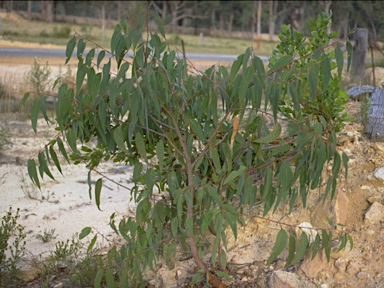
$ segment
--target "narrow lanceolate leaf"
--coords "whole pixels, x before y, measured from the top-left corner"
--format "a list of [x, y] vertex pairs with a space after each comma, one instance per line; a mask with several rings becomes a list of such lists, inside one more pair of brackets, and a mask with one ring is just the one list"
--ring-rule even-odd
[[94, 246], [97, 240], [97, 235], [95, 235], [92, 239], [90, 243], [87, 248], [87, 252], [90, 252]]
[[189, 121], [188, 121], [190, 125], [192, 132], [196, 135], [198, 140], [203, 141], [204, 138], [203, 133], [203, 132], [199, 123], [194, 119], [189, 119]]
[[66, 47], [66, 59], [65, 64], [67, 64], [71, 57], [74, 49], [76, 45], [76, 40], [75, 35], [68, 43]]
[[96, 288], [100, 288], [101, 286], [104, 275], [104, 270], [105, 269], [101, 268], [97, 271], [94, 281], [94, 287]]
[[231, 182], [245, 172], [246, 167], [245, 166], [241, 166], [238, 171], [232, 171], [225, 180], [224, 179], [223, 185], [225, 185]]
[[147, 164], [148, 161], [147, 154], [146, 152], [145, 143], [143, 138], [139, 131], [137, 132], [135, 136], [136, 147], [140, 156], [141, 156]]
[[90, 234], [91, 230], [91, 227], [87, 227], [83, 228], [79, 235], [79, 240], [81, 240]]
[[255, 140], [256, 143], [269, 143], [275, 140], [280, 136], [281, 130], [281, 125], [277, 122], [275, 127], [274, 128], [271, 132], [271, 133], [265, 136]]
[[108, 271], [107, 269], [106, 276], [106, 283], [108, 288], [115, 288], [114, 281], [113, 271], [114, 270], [110, 269]]
[[61, 174], [62, 174], [62, 172], [60, 164], [56, 153], [53, 147], [54, 146], [50, 146], [49, 148], [49, 152], [52, 159], [56, 167]]
[[34, 159], [29, 159], [27, 164], [28, 172], [29, 175], [33, 183], [40, 189], [40, 185], [35, 162]]
[[328, 57], [324, 53], [323, 59], [321, 63], [321, 67], [323, 76], [323, 92], [325, 92], [327, 90], [331, 76], [331, 70], [330, 61]]
[[336, 61], [337, 65], [338, 75], [340, 78], [342, 73], [344, 63], [343, 54], [340, 48], [339, 43], [336, 44], [335, 53]]
[[328, 263], [330, 261], [331, 245], [331, 231], [329, 235], [326, 230], [322, 230], [322, 245], [324, 249]]
[[67, 161], [69, 164], [69, 158], [66, 151], [63, 143], [61, 139], [62, 138], [57, 138], [57, 142], [59, 150], [62, 155]]
[[350, 68], [352, 56], [352, 46], [350, 42], [348, 41], [347, 41], [346, 45], [347, 55], [348, 53], [347, 60], [347, 73], [348, 73]]
[[123, 130], [122, 132], [121, 126], [118, 126], [114, 131], [114, 139], [117, 145], [122, 151], [127, 152], [128, 152], [127, 148], [126, 147], [123, 135]]
[[286, 66], [291, 63], [293, 59], [291, 55], [284, 55], [273, 65], [271, 69], [268, 70], [267, 74], [271, 74], [280, 69]]
[[34, 104], [31, 110], [31, 121], [32, 127], [35, 133], [37, 132], [36, 130], [38, 117], [40, 109], [40, 101], [39, 99], [35, 99]]
[[101, 210], [100, 207], [100, 197], [102, 185], [102, 178], [100, 178], [96, 181], [95, 188], [95, 201], [98, 209]]
[[290, 266], [295, 255], [296, 238], [292, 235], [290, 235], [288, 247], [288, 255], [285, 266], [286, 267]]
[[[41, 153], [38, 153], [38, 159], [41, 170], [43, 172], [49, 177], [53, 180], [55, 180], [48, 167], [46, 161], [45, 157], [43, 152], [39, 152]], [[43, 178], [43, 175], [40, 176]]]
[[230, 81], [232, 82], [234, 81], [237, 74], [243, 61], [244, 55], [244, 54], [238, 56], [237, 60], [234, 61], [231, 68], [230, 73]]
[[30, 95], [30, 93], [28, 92], [26, 92], [23, 97], [22, 101], [20, 102], [20, 106], [23, 107], [24, 107], [26, 102], [28, 99]]
[[100, 64], [103, 59], [105, 55], [105, 51], [103, 50], [101, 51], [100, 52], [97, 58], [97, 69], [99, 69]]
[[340, 154], [336, 151], [335, 150], [334, 157], [334, 162], [332, 170], [332, 174], [334, 178], [336, 178], [339, 172], [341, 164], [341, 159]]
[[159, 165], [161, 171], [163, 170], [164, 160], [164, 144], [162, 139], [161, 139], [156, 146], [156, 154], [158, 159]]
[[277, 236], [275, 245], [274, 246], [271, 254], [267, 261], [267, 265], [270, 265], [284, 249], [286, 245], [288, 237], [286, 232], [284, 229], [280, 229]]
[[308, 246], [309, 242], [308, 237], [306, 233], [302, 232], [300, 238], [296, 253], [294, 258], [292, 261], [293, 264], [295, 264], [302, 260], [306, 251], [307, 251]]

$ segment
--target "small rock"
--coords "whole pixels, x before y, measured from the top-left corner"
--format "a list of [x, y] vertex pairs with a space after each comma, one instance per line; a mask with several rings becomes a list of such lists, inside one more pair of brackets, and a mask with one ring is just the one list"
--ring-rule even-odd
[[370, 274], [369, 276], [369, 273], [361, 271], [357, 273], [356, 276], [358, 279], [365, 279], [369, 278]]
[[319, 286], [322, 288], [328, 288], [328, 285], [324, 283]]
[[372, 143], [371, 146], [374, 150], [382, 152], [384, 152], [384, 148], [383, 145], [380, 144], [376, 142], [374, 143]]
[[269, 278], [268, 285], [269, 288], [296, 288], [301, 286], [301, 283], [297, 275], [298, 274], [283, 271], [281, 270], [275, 270], [277, 271], [273, 271]]
[[322, 250], [318, 252], [312, 261], [310, 255], [306, 255], [304, 258], [303, 262], [300, 267], [301, 270], [310, 278], [317, 278], [320, 272], [326, 270], [324, 271], [330, 270], [331, 264], [331, 262], [328, 262], [325, 253], [324, 249], [322, 249]]
[[347, 267], [347, 274], [351, 275], [355, 275], [359, 270], [359, 267], [354, 262], [350, 262]]
[[375, 202], [380, 202], [382, 198], [380, 194], [375, 194], [373, 195], [368, 197], [367, 200], [370, 204], [373, 204]]
[[52, 287], [55, 288], [63, 288], [63, 283], [59, 283], [54, 286]]
[[376, 177], [378, 179], [380, 179], [384, 181], [384, 168], [378, 168], [380, 169], [375, 170], [373, 174], [375, 178]]
[[362, 185], [360, 188], [363, 190], [372, 190], [372, 187], [366, 185]]
[[345, 272], [346, 268], [346, 263], [344, 259], [337, 259], [335, 262], [335, 266], [339, 273], [340, 272]]
[[372, 224], [379, 223], [384, 217], [384, 206], [381, 204], [377, 202], [374, 202], [370, 207], [366, 213], [365, 216], [365, 220], [370, 222]]

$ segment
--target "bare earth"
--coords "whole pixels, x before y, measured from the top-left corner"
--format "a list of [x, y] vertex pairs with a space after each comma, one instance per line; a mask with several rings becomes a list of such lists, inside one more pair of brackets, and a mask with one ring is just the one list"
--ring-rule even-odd
[[[345, 224], [344, 230], [352, 235], [354, 242], [354, 248], [336, 253], [338, 244], [335, 237], [335, 248], [332, 252], [329, 264], [320, 252], [311, 263], [307, 258], [302, 262], [285, 270], [299, 275], [296, 284], [268, 283], [268, 279], [278, 271], [283, 269], [286, 252], [270, 266], [265, 266], [265, 261], [269, 256], [275, 241], [275, 237], [281, 226], [261, 218], [262, 207], [257, 205], [245, 216], [247, 226], [239, 229], [238, 241], [231, 239], [228, 244], [229, 250], [227, 258], [233, 266], [233, 280], [227, 283], [232, 287], [384, 287], [384, 232], [383, 228], [384, 207], [380, 206], [384, 201], [384, 183], [372, 175], [375, 170], [384, 166], [384, 144], [371, 142], [363, 134], [363, 127], [357, 121], [346, 125], [339, 137], [338, 151], [343, 151], [350, 156], [348, 181], [340, 176], [338, 194], [332, 203], [326, 202], [322, 205], [320, 191], [312, 191], [306, 210], [302, 209], [299, 200], [292, 214], [288, 216], [286, 207], [277, 210], [276, 214], [268, 214], [266, 218], [292, 225], [308, 222], [315, 227], [325, 227], [326, 215], [336, 222]], [[15, 209], [20, 208], [20, 223], [26, 226], [27, 236], [27, 249], [33, 254], [48, 253], [54, 246], [57, 241], [70, 239], [84, 227], [91, 226], [111, 240], [114, 235], [108, 225], [110, 213], [116, 212], [121, 217], [134, 212], [134, 207], [130, 200], [129, 190], [116, 186], [112, 181], [106, 181], [102, 193], [100, 212], [93, 201], [89, 199], [86, 168], [82, 166], [63, 165], [63, 176], [55, 172], [56, 181], [45, 179], [41, 191], [34, 189], [27, 174], [26, 161], [35, 155], [56, 133], [41, 120], [36, 136], [32, 131], [29, 120], [16, 113], [2, 113], [0, 117], [1, 121], [8, 126], [12, 135], [9, 148], [0, 155], [0, 211], [3, 215], [11, 206]], [[165, 266], [160, 264], [156, 273], [147, 273], [147, 277], [152, 278], [151, 284], [160, 287], [179, 287], [193, 272], [192, 260], [182, 261], [176, 256], [174, 269], [170, 271]], [[0, 57], [0, 72], [21, 80], [29, 69], [34, 59], [7, 59]], [[112, 180], [130, 187], [131, 167], [113, 164], [101, 165], [100, 172]], [[35, 238], [38, 233], [42, 234], [45, 229], [55, 229], [58, 238], [47, 243], [43, 243]], [[359, 118], [359, 102], [352, 102], [347, 106], [350, 113]], [[365, 215], [372, 205], [379, 216], [369, 219], [370, 215]], [[64, 59], [47, 59], [50, 64], [58, 65], [64, 63]], [[213, 63], [195, 63], [203, 69]], [[293, 274], [284, 274], [283, 281], [288, 281]], [[95, 181], [100, 176], [95, 173], [92, 176]], [[0, 47], [8, 44], [0, 40]], [[28, 279], [33, 281], [37, 274]]]

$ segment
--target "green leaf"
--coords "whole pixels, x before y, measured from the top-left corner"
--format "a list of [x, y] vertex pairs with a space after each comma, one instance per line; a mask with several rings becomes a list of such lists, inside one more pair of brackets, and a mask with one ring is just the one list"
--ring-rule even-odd
[[265, 136], [255, 140], [256, 143], [269, 143], [275, 140], [280, 136], [281, 130], [281, 125], [277, 122], [273, 130], [269, 134]]
[[320, 242], [320, 237], [319, 233], [317, 233], [315, 239], [315, 240], [312, 245], [312, 251], [311, 260], [313, 260], [316, 255], [317, 254]]
[[329, 85], [329, 82], [331, 78], [331, 68], [330, 61], [326, 54], [324, 54], [323, 57], [321, 64], [321, 66], [323, 77], [323, 93], [326, 91]]
[[76, 40], [75, 36], [67, 43], [66, 50], [66, 59], [65, 63], [66, 65], [72, 56], [74, 49], [76, 45]]
[[326, 230], [322, 230], [322, 245], [324, 249], [328, 263], [330, 261], [331, 245], [331, 231], [329, 235]]
[[277, 235], [275, 244], [272, 250], [272, 252], [270, 256], [267, 261], [267, 265], [270, 265], [281, 253], [284, 249], [286, 245], [288, 237], [286, 232], [284, 229], [280, 229], [280, 230]]
[[101, 268], [97, 271], [94, 281], [94, 287], [97, 288], [101, 288], [102, 282], [104, 275], [104, 270], [105, 269]]
[[148, 163], [148, 161], [145, 143], [143, 138], [139, 131], [135, 135], [135, 141], [136, 147], [140, 156], [143, 158], [146, 163]]
[[101, 211], [100, 206], [100, 197], [102, 185], [102, 178], [100, 178], [96, 181], [95, 188], [95, 201], [98, 209]]
[[307, 251], [308, 246], [309, 242], [308, 237], [306, 233], [302, 232], [300, 236], [300, 239], [298, 244], [296, 253], [294, 258], [292, 261], [293, 264], [295, 264], [302, 260], [306, 251]]
[[39, 99], [35, 99], [34, 104], [31, 110], [31, 121], [32, 127], [35, 133], [37, 132], [36, 130], [38, 117], [40, 109], [40, 101]]
[[277, 62], [268, 70], [267, 75], [269, 75], [282, 68], [286, 66], [292, 62], [293, 61], [293, 57], [290, 55], [285, 55], [278, 59]]
[[40, 185], [38, 176], [36, 168], [36, 164], [34, 160], [35, 159], [29, 159], [27, 163], [27, 165], [28, 173], [33, 183], [40, 189]]
[[348, 74], [350, 68], [352, 57], [352, 53], [353, 55], [352, 48], [353, 50], [351, 43], [347, 40], [346, 46], [347, 54], [348, 55], [347, 58], [347, 72]]
[[20, 106], [23, 107], [25, 107], [25, 104], [30, 95], [30, 92], [26, 92], [23, 97], [22, 101], [20, 102]]
[[226, 178], [223, 183], [223, 185], [225, 185], [231, 182], [245, 172], [246, 167], [245, 166], [241, 166], [238, 171], [232, 171]]
[[192, 131], [193, 132], [196, 134], [198, 140], [203, 141], [204, 139], [203, 132], [201, 128], [201, 126], [195, 119], [189, 118], [188, 121]]
[[284, 266], [285, 268], [290, 266], [295, 255], [295, 251], [296, 239], [293, 235], [290, 235], [289, 239], [288, 248], [288, 255], [285, 266]]
[[79, 235], [79, 240], [81, 240], [90, 234], [91, 230], [91, 227], [87, 227], [83, 228]]
[[347, 234], [343, 234], [341, 237], [341, 242], [339, 247], [337, 251], [338, 252], [339, 252], [345, 248], [347, 243]]
[[341, 159], [340, 154], [336, 151], [335, 150], [334, 157], [334, 163], [332, 169], [332, 174], [334, 178], [336, 178], [340, 170], [341, 163]]
[[128, 153], [128, 151], [126, 147], [123, 135], [123, 130], [122, 132], [121, 126], [117, 126], [114, 131], [114, 139], [117, 145], [123, 152]]
[[87, 248], [87, 253], [91, 251], [95, 244], [97, 240], [97, 235], [95, 235], [90, 242], [90, 243]]
[[160, 170], [161, 171], [163, 170], [164, 160], [164, 144], [162, 139], [160, 139], [156, 146], [156, 155], [158, 159]]
[[64, 145], [61, 139], [62, 138], [57, 138], [57, 142], [58, 146], [60, 152], [67, 161], [69, 164], [69, 158], [64, 147]]
[[101, 51], [100, 52], [97, 58], [97, 68], [99, 69], [101, 61], [102, 61], [105, 55], [105, 51], [103, 50]]
[[56, 153], [52, 145], [49, 148], [49, 152], [52, 159], [55, 165], [59, 172], [63, 175], [59, 161]]
[[337, 65], [338, 75], [340, 78], [342, 73], [344, 63], [343, 54], [340, 48], [340, 46], [338, 42], [336, 45], [335, 52], [336, 61]]
[[[231, 279], [231, 277], [226, 273], [222, 271], [216, 271], [217, 276], [221, 278], [224, 278], [228, 281], [232, 280]], [[226, 255], [223, 253], [221, 253], [221, 255]]]
[[[40, 165], [41, 172], [43, 172], [53, 180], [55, 180], [48, 167], [46, 161], [45, 157], [43, 152], [39, 152], [38, 155], [39, 167]], [[41, 177], [43, 178], [43, 176], [41, 173]]]
[[106, 271], [106, 283], [108, 288], [114, 288], [115, 286], [114, 278], [113, 274], [113, 270], [111, 269], [110, 269]]
[[244, 54], [242, 54], [237, 57], [237, 58], [238, 59], [233, 62], [230, 72], [230, 81], [233, 82], [234, 82], [236, 76], [243, 62]]

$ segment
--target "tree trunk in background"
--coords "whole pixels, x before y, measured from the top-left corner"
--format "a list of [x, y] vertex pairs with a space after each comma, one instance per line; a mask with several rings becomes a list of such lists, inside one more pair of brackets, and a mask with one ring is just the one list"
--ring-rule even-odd
[[117, 5], [117, 19], [120, 23], [121, 17], [121, 1], [116, 1]]
[[256, 24], [257, 2], [253, 2], [251, 23], [251, 31], [252, 39], [254, 39], [255, 35], [255, 28]]
[[4, 5], [6, 12], [12, 12], [13, 10], [13, 1], [11, 0], [9, 1], [4, 1]]
[[262, 5], [262, 1], [257, 1], [257, 49], [260, 49], [261, 33], [261, 15]]
[[228, 25], [228, 31], [230, 35], [232, 33], [232, 29], [234, 17], [234, 12], [232, 8], [230, 11]]
[[354, 39], [356, 42], [356, 44], [353, 48], [353, 53], [351, 67], [351, 78], [354, 83], [360, 85], [363, 79], [365, 71], [365, 63], [366, 55], [368, 47], [368, 28], [357, 28], [354, 34]]
[[222, 12], [219, 17], [219, 26], [220, 36], [223, 36], [224, 30], [224, 18], [222, 14]]
[[53, 6], [52, 4], [52, 0], [47, 0], [49, 1], [41, 1], [42, 9], [41, 13], [42, 13], [43, 18], [45, 22], [51, 23], [53, 22], [52, 11]]
[[269, 1], [269, 41], [271, 41], [271, 43], [274, 39], [277, 16], [277, 13], [278, 1], [275, 0], [271, 1], [273, 0]]
[[107, 5], [106, 10], [107, 17], [106, 22], [106, 26], [107, 28], [111, 27], [111, 10], [109, 5]]
[[215, 9], [212, 9], [211, 16], [210, 31], [210, 35], [213, 36], [217, 33], [214, 32], [216, 32], [215, 21]]
[[32, 0], [28, 0], [27, 5], [28, 5], [27, 7], [28, 19], [31, 20], [31, 16], [32, 4]]

